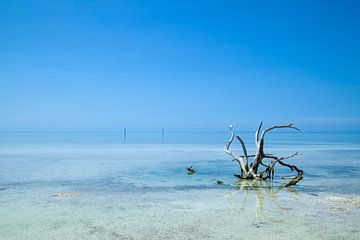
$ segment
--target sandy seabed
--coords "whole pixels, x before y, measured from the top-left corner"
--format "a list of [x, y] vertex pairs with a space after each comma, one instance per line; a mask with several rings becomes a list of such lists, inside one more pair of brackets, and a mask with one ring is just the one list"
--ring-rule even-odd
[[246, 235], [246, 239], [288, 239], [292, 238], [301, 239], [359, 239], [360, 233], [360, 198], [356, 195], [332, 194], [328, 193], [314, 194], [304, 194], [284, 189], [278, 192], [269, 189], [237, 190], [219, 188], [203, 190], [155, 190], [139, 192], [124, 192], [100, 194], [88, 193], [65, 194], [60, 196], [52, 196], [52, 189], [42, 189], [35, 196], [33, 190], [25, 190], [10, 194], [12, 199], [2, 193], [1, 204], [1, 215], [0, 226], [0, 233], [1, 239], [111, 239], [243, 239]]
[[[308, 239], [360, 239], [360, 163], [360, 146], [355, 144], [351, 145], [303, 145], [289, 144], [280, 146], [270, 146], [269, 151], [287, 155], [292, 151], [301, 151], [304, 155], [294, 160], [305, 172], [304, 179], [294, 188], [279, 188], [281, 182], [280, 175], [289, 173], [279, 171], [273, 183], [245, 182], [236, 182], [233, 174], [239, 169], [223, 152], [221, 146], [188, 144], [178, 145], [129, 145], [103, 144], [81, 145], [55, 144], [31, 146], [17, 143], [0, 149], [0, 240], [23, 240], [138, 239], [197, 239]], [[192, 163], [198, 171], [193, 175], [187, 175], [184, 168]], [[225, 185], [215, 185], [218, 179], [224, 181]]]

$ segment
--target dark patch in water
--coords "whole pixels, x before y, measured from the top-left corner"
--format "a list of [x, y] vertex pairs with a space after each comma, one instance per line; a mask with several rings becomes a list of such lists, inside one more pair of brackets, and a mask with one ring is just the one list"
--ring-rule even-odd
[[[176, 186], [172, 189], [179, 190], [200, 190], [205, 189], [203, 190], [208, 189], [218, 189], [219, 187], [220, 186], [213, 184], [215, 185], [182, 185]], [[225, 185], [224, 185], [225, 187], [227, 186]]]
[[260, 228], [266, 225], [267, 225], [267, 223], [263, 221], [260, 221], [258, 222], [251, 225], [257, 228]]
[[7, 187], [2, 187], [1, 186], [0, 191], [7, 190], [9, 188]]

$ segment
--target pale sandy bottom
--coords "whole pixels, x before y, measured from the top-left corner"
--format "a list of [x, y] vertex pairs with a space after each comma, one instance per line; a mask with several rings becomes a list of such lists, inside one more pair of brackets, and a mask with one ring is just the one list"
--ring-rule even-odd
[[16, 193], [12, 193], [10, 199], [2, 193], [1, 206], [0, 235], [2, 239], [14, 240], [19, 239], [148, 239], [303, 239], [360, 239], [360, 198], [356, 195], [331, 194], [327, 193], [313, 195], [309, 194], [302, 194], [285, 190], [278, 192], [269, 189], [241, 190], [224, 189], [220, 186], [218, 189], [126, 192], [100, 194], [96, 193], [69, 192], [61, 196], [52, 196], [54, 189], [43, 189], [37, 193], [25, 189]]
[[[287, 171], [277, 170], [274, 183], [248, 182], [238, 190], [234, 175], [239, 169], [224, 153], [220, 145], [122, 145], [100, 144], [82, 145], [66, 144], [32, 145], [15, 143], [6, 147], [0, 147], [0, 240], [19, 240], [140, 239], [258, 239], [360, 239], [360, 145], [300, 145], [292, 144], [273, 146], [266, 150], [285, 156], [294, 151], [300, 151], [304, 154], [292, 160], [305, 170], [304, 179], [293, 189], [277, 189], [281, 184], [281, 176], [289, 175]], [[190, 176], [186, 174], [185, 167], [192, 163], [199, 172]], [[217, 179], [223, 180], [226, 185], [218, 187], [215, 183]]]

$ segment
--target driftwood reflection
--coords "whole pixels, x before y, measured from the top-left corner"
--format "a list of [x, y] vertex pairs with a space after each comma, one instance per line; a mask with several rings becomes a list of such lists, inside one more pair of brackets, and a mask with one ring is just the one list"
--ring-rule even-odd
[[[248, 211], [254, 210], [257, 220], [270, 220], [280, 222], [287, 220], [281, 220], [278, 215], [281, 214], [292, 215], [291, 208], [285, 206], [285, 204], [281, 202], [281, 198], [279, 198], [280, 193], [289, 193], [296, 196], [299, 196], [299, 193], [293, 188], [284, 187], [282, 186], [274, 187], [274, 181], [248, 180], [237, 180], [235, 187], [235, 191], [225, 195], [225, 199], [235, 214], [241, 215]], [[272, 214], [276, 214], [277, 216], [273, 219]]]

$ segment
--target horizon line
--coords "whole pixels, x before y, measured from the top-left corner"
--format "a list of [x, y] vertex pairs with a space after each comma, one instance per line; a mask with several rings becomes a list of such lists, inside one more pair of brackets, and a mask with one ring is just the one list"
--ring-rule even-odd
[[[15, 130], [0, 130], [0, 134], [13, 133], [23, 134], [38, 133], [124, 133], [124, 129], [126, 129], [126, 133], [157, 133], [161, 134], [163, 133], [180, 134], [184, 133], [191, 134], [191, 133], [198, 134], [219, 134], [230, 133], [227, 131], [210, 131], [204, 130], [194, 131], [168, 130], [168, 131], [164, 128], [157, 130], [130, 130], [125, 128], [122, 130], [79, 130], [81, 131], [73, 130], [30, 130], [19, 131]], [[272, 134], [285, 134], [292, 133], [290, 134], [313, 133], [335, 133], [356, 134], [360, 134], [360, 131], [283, 131], [281, 132], [272, 132]], [[255, 131], [233, 131], [236, 133], [255, 133]]]

